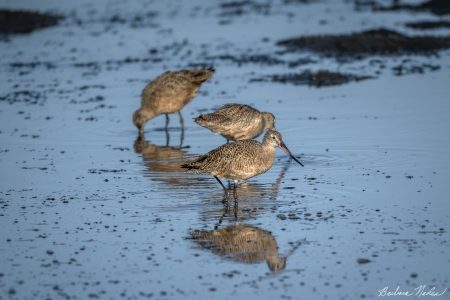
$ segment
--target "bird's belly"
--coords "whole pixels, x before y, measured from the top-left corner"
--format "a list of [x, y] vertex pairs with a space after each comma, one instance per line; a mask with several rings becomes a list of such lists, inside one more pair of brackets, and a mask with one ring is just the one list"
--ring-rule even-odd
[[236, 167], [234, 168], [229, 168], [228, 170], [224, 170], [213, 175], [223, 178], [239, 181], [248, 179], [256, 176], [266, 172], [270, 169], [271, 165], [259, 164], [255, 164], [252, 166], [247, 166], [243, 168]]
[[197, 89], [188, 89], [184, 90], [176, 90], [160, 92], [155, 93], [152, 97], [145, 101], [145, 106], [147, 106], [159, 114], [164, 114], [175, 113], [181, 110], [184, 106], [190, 102], [197, 93]]
[[171, 98], [173, 99], [164, 99], [158, 102], [156, 110], [157, 110], [159, 114], [166, 114], [175, 113], [181, 110], [189, 101], [190, 100], [175, 98]]
[[253, 125], [245, 126], [246, 127], [238, 126], [233, 126], [233, 128], [222, 130], [219, 129], [218, 131], [222, 131], [221, 133], [225, 138], [234, 140], [238, 141], [241, 140], [245, 140], [252, 139], [258, 136], [262, 133], [262, 129], [260, 126], [256, 126], [252, 124]]

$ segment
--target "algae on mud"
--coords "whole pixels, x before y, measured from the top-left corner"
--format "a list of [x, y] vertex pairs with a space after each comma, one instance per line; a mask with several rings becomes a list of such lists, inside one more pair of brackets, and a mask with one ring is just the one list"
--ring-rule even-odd
[[442, 20], [438, 21], [419, 21], [409, 22], [404, 25], [406, 26], [413, 29], [422, 30], [426, 30], [441, 29], [450, 28], [450, 21], [447, 21]]
[[319, 35], [305, 36], [277, 41], [277, 45], [285, 47], [287, 52], [303, 51], [307, 50], [325, 55], [334, 56], [350, 56], [389, 55], [398, 55], [411, 54], [420, 55], [436, 53], [438, 50], [450, 49], [450, 36], [445, 37], [427, 36], [409, 36], [393, 30], [379, 28], [350, 34], [328, 35]]
[[46, 14], [37, 12], [17, 10], [0, 9], [0, 34], [25, 34], [30, 33], [36, 30], [57, 25], [59, 21], [63, 19], [63, 17], [58, 15], [50, 14]]
[[446, 0], [431, 0], [423, 1], [419, 3], [408, 3], [405, 1], [392, 1], [392, 5], [382, 5], [376, 1], [368, 1], [368, 3], [363, 5], [370, 6], [374, 11], [387, 12], [401, 11], [418, 12], [429, 12], [435, 15], [442, 16], [450, 14], [450, 2]]
[[296, 85], [305, 85], [317, 87], [323, 87], [330, 86], [339, 85], [354, 81], [359, 81], [369, 79], [373, 77], [369, 76], [349, 74], [345, 74], [336, 72], [322, 71], [324, 70], [315, 72], [307, 71], [300, 73], [279, 74], [275, 75], [271, 75], [264, 78], [259, 78], [251, 79], [250, 82], [259, 82], [270, 81], [280, 83], [288, 83]]

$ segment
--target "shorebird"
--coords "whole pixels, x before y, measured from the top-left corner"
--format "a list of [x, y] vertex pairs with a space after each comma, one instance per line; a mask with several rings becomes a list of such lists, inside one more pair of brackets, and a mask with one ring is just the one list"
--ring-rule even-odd
[[210, 250], [214, 253], [232, 260], [250, 264], [266, 261], [271, 272], [277, 272], [285, 269], [287, 257], [279, 255], [277, 242], [274, 237], [270, 232], [257, 227], [243, 224], [237, 224], [222, 229], [218, 229], [209, 231], [205, 230], [197, 230], [192, 232], [191, 235], [194, 241], [204, 248]]
[[304, 166], [289, 150], [282, 140], [281, 134], [277, 131], [273, 129], [268, 129], [262, 143], [255, 140], [245, 140], [223, 145], [192, 161], [187, 162], [181, 166], [189, 173], [199, 174], [204, 173], [213, 175], [216, 180], [220, 183], [225, 192], [225, 195], [228, 200], [228, 191], [219, 178], [229, 179], [234, 181], [233, 195], [236, 203], [237, 202], [236, 185], [238, 182], [243, 181], [268, 171], [272, 166], [275, 158], [275, 148], [278, 147], [298, 163], [302, 166]]
[[141, 107], [133, 113], [133, 122], [139, 130], [141, 135], [144, 131], [144, 126], [147, 121], [161, 114], [166, 114], [166, 129], [170, 120], [168, 114], [175, 113], [179, 114], [182, 131], [184, 127], [184, 122], [180, 111], [184, 106], [190, 102], [197, 93], [202, 83], [211, 78], [215, 71], [212, 67], [211, 69], [196, 70], [167, 71], [156, 78], [145, 86], [142, 92], [141, 99]]
[[196, 123], [210, 130], [215, 133], [222, 135], [225, 139], [235, 141], [251, 139], [255, 138], [262, 134], [265, 129], [272, 129], [275, 125], [275, 116], [269, 112], [262, 112], [248, 105], [232, 103], [234, 104], [226, 104], [218, 109], [214, 112], [207, 114], [201, 115], [194, 119]]

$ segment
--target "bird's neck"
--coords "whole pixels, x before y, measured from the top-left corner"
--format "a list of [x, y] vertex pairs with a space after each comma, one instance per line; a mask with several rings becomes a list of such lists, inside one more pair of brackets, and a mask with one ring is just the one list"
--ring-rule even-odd
[[274, 149], [275, 148], [271, 143], [270, 145], [269, 138], [264, 138], [263, 143], [262, 141], [262, 146], [265, 148], [270, 148]]
[[156, 114], [153, 110], [149, 109], [141, 109], [141, 114], [144, 118], [146, 121], [151, 119], [155, 117], [156, 115]]
[[262, 149], [261, 154], [265, 157], [272, 157], [274, 160], [275, 154], [275, 147], [271, 144], [266, 141], [263, 141], [262, 145]]

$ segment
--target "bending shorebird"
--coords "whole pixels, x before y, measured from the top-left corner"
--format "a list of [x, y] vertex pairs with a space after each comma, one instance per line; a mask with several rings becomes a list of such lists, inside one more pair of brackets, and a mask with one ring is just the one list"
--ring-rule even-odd
[[277, 131], [273, 129], [269, 129], [266, 133], [262, 143], [255, 140], [245, 140], [223, 145], [194, 160], [180, 166], [186, 169], [188, 173], [204, 173], [213, 175], [216, 180], [220, 183], [225, 192], [226, 197], [228, 198], [228, 191], [219, 178], [226, 178], [234, 181], [233, 196], [237, 202], [236, 187], [237, 182], [245, 180], [263, 173], [267, 171], [272, 167], [275, 157], [275, 148], [279, 147], [287, 154], [298, 163], [303, 166], [303, 164], [296, 158], [292, 154], [282, 140], [281, 134]]
[[270, 129], [274, 128], [275, 118], [273, 114], [269, 112], [261, 112], [250, 106], [242, 104], [226, 104], [212, 113], [201, 115], [194, 119], [196, 123], [210, 130], [215, 133], [220, 134], [228, 140], [233, 140], [235, 141], [251, 139], [255, 138], [262, 134], [265, 129]]
[[184, 106], [190, 102], [197, 93], [202, 83], [211, 78], [215, 71], [213, 68], [202, 70], [192, 70], [168, 71], [160, 75], [148, 84], [147, 84], [142, 92], [141, 99], [141, 107], [133, 113], [133, 122], [139, 130], [141, 135], [144, 131], [144, 126], [147, 121], [161, 114], [166, 114], [166, 129], [168, 126], [169, 118], [168, 114], [174, 113], [178, 112], [182, 129], [184, 128], [184, 122], [180, 111]]

